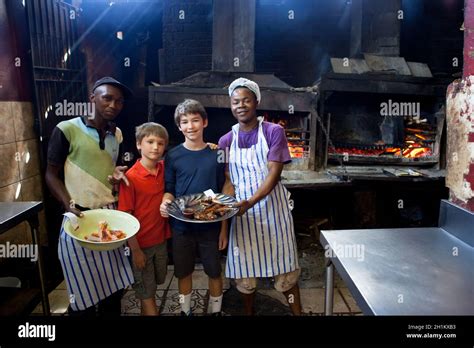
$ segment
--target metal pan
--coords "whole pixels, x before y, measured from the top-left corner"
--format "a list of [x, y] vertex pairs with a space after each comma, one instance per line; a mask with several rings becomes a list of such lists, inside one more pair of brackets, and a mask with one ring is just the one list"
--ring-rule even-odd
[[[239, 208], [233, 208], [223, 215], [213, 220], [198, 220], [191, 217], [187, 217], [182, 211], [187, 208], [200, 209], [199, 204], [200, 200], [206, 197], [204, 193], [200, 193], [198, 194], [193, 194], [179, 197], [172, 201], [168, 206], [168, 211], [169, 215], [179, 220], [192, 223], [211, 223], [226, 220], [232, 217], [238, 213]], [[214, 200], [218, 201], [221, 204], [230, 206], [238, 202], [236, 200], [234, 197], [223, 194], [216, 194]]]

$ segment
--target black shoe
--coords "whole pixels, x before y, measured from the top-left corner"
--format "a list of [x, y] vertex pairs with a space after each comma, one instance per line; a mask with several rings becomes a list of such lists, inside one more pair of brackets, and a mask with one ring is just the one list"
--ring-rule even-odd
[[222, 312], [220, 310], [219, 312], [215, 312], [210, 314], [210, 316], [214, 316], [218, 317], [223, 316]]
[[190, 314], [188, 315], [183, 311], [181, 311], [180, 314], [180, 316], [192, 316], [192, 312], [188, 313]]

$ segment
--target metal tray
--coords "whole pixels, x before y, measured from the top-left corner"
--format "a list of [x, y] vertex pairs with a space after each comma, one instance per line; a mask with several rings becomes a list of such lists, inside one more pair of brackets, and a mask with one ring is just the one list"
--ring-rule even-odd
[[[211, 220], [199, 220], [187, 217], [183, 214], [183, 210], [188, 207], [192, 206], [198, 202], [201, 199], [206, 197], [204, 193], [200, 193], [196, 194], [193, 194], [180, 197], [177, 198], [170, 203], [168, 207], [168, 211], [169, 215], [179, 220], [192, 223], [212, 223], [229, 219], [238, 213], [239, 208], [233, 208], [225, 214], [217, 219]], [[236, 199], [234, 197], [223, 194], [216, 194], [215, 199], [225, 205], [231, 205], [237, 203]]]

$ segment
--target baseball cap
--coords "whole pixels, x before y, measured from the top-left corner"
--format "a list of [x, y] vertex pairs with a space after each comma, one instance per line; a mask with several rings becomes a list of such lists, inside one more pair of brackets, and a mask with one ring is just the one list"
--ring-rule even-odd
[[106, 84], [115, 86], [121, 90], [123, 94], [125, 99], [130, 99], [133, 95], [132, 91], [126, 86], [117, 80], [111, 77], [103, 77], [95, 82], [92, 88], [92, 92], [94, 92], [96, 88], [102, 85]]

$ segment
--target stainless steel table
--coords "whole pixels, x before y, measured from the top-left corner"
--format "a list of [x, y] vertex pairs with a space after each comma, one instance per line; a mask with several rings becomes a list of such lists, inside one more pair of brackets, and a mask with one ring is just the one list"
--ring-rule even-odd
[[50, 313], [50, 308], [49, 301], [45, 286], [43, 257], [39, 237], [39, 223], [38, 214], [43, 208], [43, 202], [0, 202], [0, 235], [22, 222], [26, 221], [29, 223], [32, 235], [33, 245], [37, 245], [38, 249], [38, 258], [37, 263], [39, 274], [42, 298], [43, 314], [48, 316]]
[[333, 277], [335, 267], [347, 286], [363, 313], [367, 315], [474, 315], [474, 215], [446, 201], [442, 201], [440, 215], [440, 228], [430, 228], [375, 229], [322, 231], [320, 240], [326, 251], [330, 247], [334, 252], [328, 252], [326, 259], [326, 288], [325, 311], [326, 315], [332, 315], [334, 286]]

